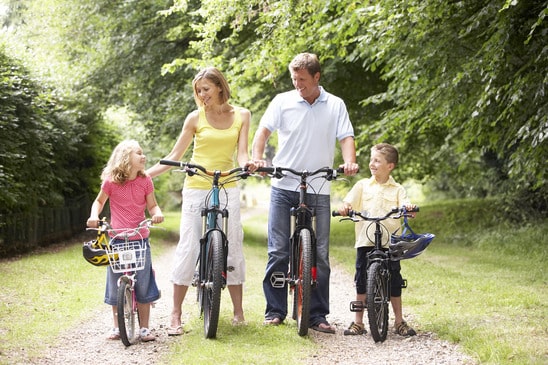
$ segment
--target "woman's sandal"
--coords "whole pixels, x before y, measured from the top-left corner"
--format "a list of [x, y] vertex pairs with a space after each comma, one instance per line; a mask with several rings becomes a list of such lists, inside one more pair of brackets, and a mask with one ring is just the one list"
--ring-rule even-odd
[[178, 336], [183, 334], [183, 329], [181, 325], [174, 327], [168, 327], [167, 332], [169, 337], [170, 336]]

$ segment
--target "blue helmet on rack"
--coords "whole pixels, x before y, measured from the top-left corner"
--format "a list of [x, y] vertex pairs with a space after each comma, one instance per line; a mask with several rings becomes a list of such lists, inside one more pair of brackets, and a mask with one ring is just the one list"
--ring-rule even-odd
[[428, 246], [435, 236], [436, 235], [430, 233], [420, 234], [411, 233], [413, 234], [399, 235], [391, 234], [391, 240], [389, 244], [389, 250], [391, 258], [394, 261], [413, 258], [421, 254]]
[[416, 234], [409, 225], [407, 216], [404, 216], [403, 231], [401, 235], [392, 234], [389, 246], [390, 259], [394, 261], [413, 258], [421, 254], [428, 246], [434, 238], [436, 236], [432, 233]]

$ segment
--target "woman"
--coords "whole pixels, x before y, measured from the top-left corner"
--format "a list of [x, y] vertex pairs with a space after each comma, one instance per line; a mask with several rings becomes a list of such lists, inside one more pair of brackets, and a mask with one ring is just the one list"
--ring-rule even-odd
[[[248, 136], [251, 116], [249, 110], [229, 104], [230, 88], [222, 73], [214, 67], [209, 67], [200, 71], [193, 80], [194, 97], [198, 108], [189, 114], [185, 119], [181, 133], [171, 151], [164, 159], [180, 160], [194, 139], [194, 146], [191, 161], [205, 167], [209, 170], [228, 170], [234, 167], [234, 158], [235, 152], [238, 165], [242, 167], [246, 166], [253, 172], [257, 167], [249, 160], [248, 147]], [[188, 289], [191, 284], [199, 251], [198, 243], [202, 233], [200, 212], [211, 186], [210, 182], [195, 176], [186, 176], [182, 193], [183, 197], [180, 231], [180, 238], [175, 255], [175, 262], [172, 274], [173, 290], [173, 307], [168, 335], [182, 335], [181, 315], [183, 302]], [[229, 244], [228, 265], [232, 270], [227, 273], [227, 284], [234, 308], [232, 324], [237, 325], [245, 323], [242, 301], [243, 295], [243, 283], [245, 279], [245, 263], [243, 255], [243, 232], [240, 220], [240, 193], [236, 183], [224, 185], [228, 195], [221, 194], [221, 205], [227, 197], [229, 216], [228, 240]], [[150, 176], [155, 177], [171, 168], [165, 165], [156, 164], [146, 171]]]

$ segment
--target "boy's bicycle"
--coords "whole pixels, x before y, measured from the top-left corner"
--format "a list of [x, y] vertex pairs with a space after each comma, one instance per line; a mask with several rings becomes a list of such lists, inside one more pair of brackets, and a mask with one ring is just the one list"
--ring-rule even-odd
[[[99, 223], [99, 228], [88, 228], [88, 230], [97, 230], [97, 239], [92, 248], [87, 250], [94, 250], [89, 254], [94, 256], [95, 265], [109, 264], [113, 272], [123, 274], [118, 280], [117, 303], [117, 314], [120, 337], [125, 346], [129, 346], [135, 343], [139, 337], [139, 326], [135, 326], [138, 319], [138, 310], [135, 292], [136, 274], [145, 267], [146, 259], [146, 243], [139, 230], [152, 227], [152, 221], [148, 219], [144, 220], [135, 228], [113, 229], [104, 217]], [[83, 253], [86, 257], [86, 247]]]
[[274, 178], [284, 178], [286, 172], [300, 178], [299, 188], [299, 204], [291, 208], [289, 272], [274, 272], [271, 277], [271, 285], [276, 288], [283, 288], [287, 282], [293, 295], [293, 311], [292, 318], [297, 321], [298, 333], [301, 337], [307, 335], [310, 323], [310, 304], [312, 290], [317, 285], [317, 272], [316, 261], [317, 257], [316, 246], [316, 214], [315, 209], [309, 207], [307, 203], [308, 177], [323, 178], [329, 181], [336, 180], [338, 173], [344, 172], [343, 168], [335, 169], [325, 167], [314, 171], [297, 171], [293, 169], [284, 167], [261, 167], [256, 172], [263, 172]]
[[[408, 225], [407, 218], [412, 215], [410, 213], [419, 211], [418, 207], [412, 210], [407, 210], [403, 207], [393, 209], [384, 216], [376, 217], [369, 217], [364, 213], [349, 210], [348, 216], [339, 220], [350, 220], [354, 222], [368, 221], [375, 225], [374, 240], [369, 239], [374, 243], [374, 248], [367, 255], [368, 259], [366, 293], [366, 303], [354, 300], [350, 305], [350, 310], [354, 312], [360, 312], [367, 308], [368, 318], [371, 334], [375, 342], [385, 341], [387, 335], [389, 311], [391, 274], [390, 269], [390, 262], [415, 257], [424, 251], [435, 236], [431, 234], [415, 234]], [[382, 248], [382, 239], [383, 231], [388, 232], [381, 222], [387, 219], [397, 219], [404, 218], [404, 232], [400, 236], [392, 234], [388, 249]], [[333, 216], [340, 216], [339, 211], [332, 211]], [[401, 287], [407, 287], [405, 279]]]
[[180, 167], [177, 171], [184, 172], [191, 176], [196, 175], [210, 181], [212, 186], [201, 211], [203, 222], [202, 238], [200, 240], [200, 251], [197, 264], [197, 277], [192, 284], [197, 286], [198, 292], [197, 296], [201, 314], [204, 319], [204, 332], [205, 338], [215, 338], [217, 330], [220, 310], [221, 290], [226, 288], [228, 244], [227, 234], [228, 224], [228, 211], [226, 207], [221, 207], [219, 195], [221, 190], [225, 184], [246, 178], [251, 174], [245, 169], [240, 167], [225, 171], [211, 171], [202, 166], [193, 163], [168, 160], [161, 160], [160, 164]]

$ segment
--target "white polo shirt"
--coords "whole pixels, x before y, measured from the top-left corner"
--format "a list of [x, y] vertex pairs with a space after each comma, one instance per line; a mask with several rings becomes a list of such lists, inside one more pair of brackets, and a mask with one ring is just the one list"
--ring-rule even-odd
[[[261, 119], [260, 124], [271, 132], [278, 131], [278, 147], [273, 162], [273, 166], [288, 167], [298, 170], [307, 170], [311, 171], [324, 167], [333, 167], [336, 142], [350, 136], [354, 136], [353, 126], [350, 121], [346, 107], [342, 99], [327, 92], [320, 85], [320, 95], [312, 105], [301, 97], [296, 90], [281, 93], [274, 97]], [[289, 175], [282, 179], [272, 179], [272, 186], [282, 189], [296, 191], [300, 182]], [[314, 190], [309, 189], [309, 193], [314, 191], [323, 194], [330, 194], [330, 183], [322, 179], [310, 180], [309, 181]]]

